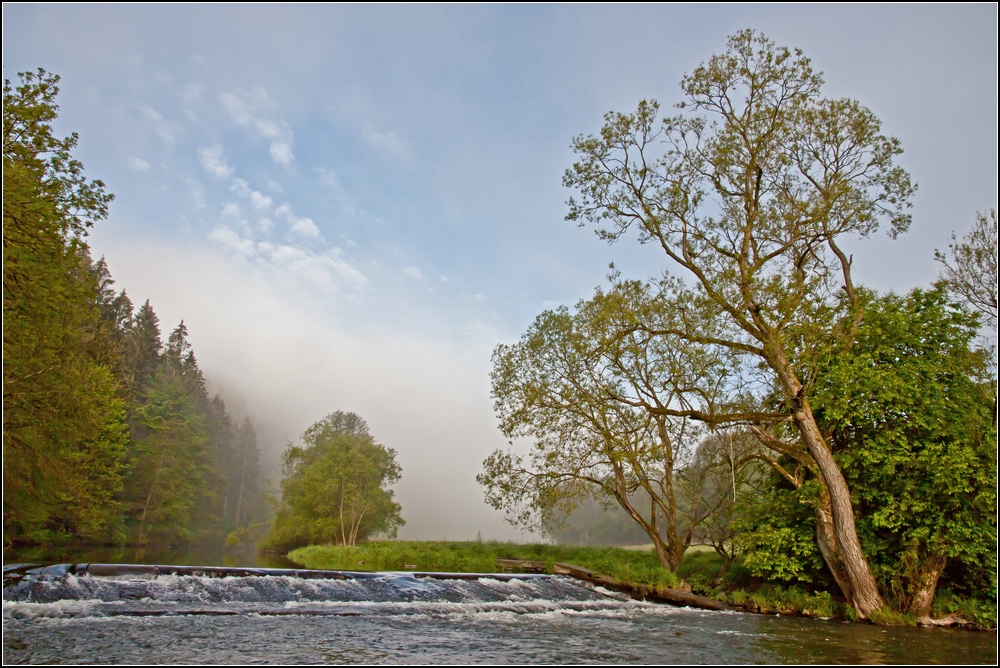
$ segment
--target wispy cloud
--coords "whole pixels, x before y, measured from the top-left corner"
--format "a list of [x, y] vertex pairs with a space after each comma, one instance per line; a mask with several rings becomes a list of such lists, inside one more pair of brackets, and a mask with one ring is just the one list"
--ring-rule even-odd
[[140, 111], [145, 119], [153, 125], [158, 136], [166, 144], [171, 145], [175, 143], [176, 139], [173, 131], [168, 123], [164, 120], [164, 116], [151, 106], [145, 105], [141, 105]]
[[256, 86], [251, 90], [239, 94], [231, 92], [220, 95], [220, 101], [236, 123], [246, 129], [254, 136], [269, 142], [269, 154], [275, 163], [286, 168], [292, 165], [295, 159], [293, 148], [293, 132], [284, 120], [276, 120], [271, 117], [276, 106], [264, 88]]
[[205, 170], [214, 177], [218, 179], [222, 179], [229, 178], [234, 172], [233, 168], [228, 165], [223, 154], [224, 152], [222, 146], [217, 143], [211, 146], [198, 149], [198, 154], [200, 163]]
[[284, 203], [275, 210], [275, 214], [284, 218], [289, 226], [289, 230], [293, 233], [300, 236], [315, 239], [321, 236], [320, 230], [312, 219], [307, 217], [298, 216], [294, 213], [290, 204]]
[[128, 162], [130, 168], [136, 171], [143, 172], [149, 171], [151, 167], [149, 162], [143, 159], [136, 157], [130, 157], [127, 162]]
[[411, 151], [407, 142], [392, 131], [378, 131], [370, 127], [363, 129], [362, 135], [363, 139], [372, 147], [384, 154], [389, 158], [403, 162], [409, 162], [411, 159]]

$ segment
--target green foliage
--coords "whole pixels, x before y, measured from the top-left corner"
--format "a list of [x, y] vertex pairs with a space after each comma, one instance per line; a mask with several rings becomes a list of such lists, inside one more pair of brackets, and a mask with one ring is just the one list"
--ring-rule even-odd
[[3, 226], [3, 404], [4, 534], [6, 542], [50, 540], [78, 536], [94, 539], [113, 537], [118, 529], [117, 495], [122, 483], [121, 464], [125, 446], [124, 407], [97, 332], [96, 285], [92, 277], [84, 236], [94, 221], [104, 218], [111, 198], [100, 181], [87, 181], [81, 164], [72, 157], [77, 135], [61, 139], [53, 135], [52, 125], [57, 113], [58, 78], [39, 69], [37, 73], [22, 73], [19, 87], [4, 81]]
[[77, 135], [59, 139], [52, 134], [58, 78], [41, 70], [21, 75], [21, 85], [4, 84], [3, 241], [3, 293], [4, 409], [3, 414], [4, 536], [6, 543], [61, 540], [174, 542], [221, 536], [234, 515], [233, 526], [261, 518], [256, 439], [244, 436], [234, 444], [223, 424], [229, 420], [223, 401], [210, 402], [183, 321], [162, 345], [157, 316], [147, 300], [136, 314], [125, 292], [116, 293], [105, 260], [92, 263], [84, 238], [90, 225], [106, 216], [111, 198], [100, 181], [87, 181], [81, 164], [72, 157]]
[[204, 418], [180, 377], [161, 372], [155, 376], [144, 390], [145, 401], [137, 407], [135, 420], [142, 435], [136, 439], [129, 454], [130, 472], [126, 487], [128, 510], [128, 524], [137, 543], [172, 543], [183, 542], [191, 538], [196, 495], [203, 482], [208, 436]]
[[283, 549], [324, 542], [353, 545], [379, 533], [393, 537], [403, 521], [389, 485], [399, 480], [401, 473], [394, 450], [377, 443], [369, 433], [367, 424], [356, 414], [337, 411], [311, 426], [302, 435], [303, 447], [290, 445], [283, 455], [284, 478], [281, 484], [282, 494], [272, 529], [266, 541], [269, 547]]
[[[812, 381], [822, 354], [850, 348], [852, 328], [834, 327], [835, 315], [847, 311], [856, 300], [849, 255], [840, 248], [847, 238], [868, 236], [885, 223], [893, 236], [908, 229], [914, 184], [896, 161], [902, 150], [899, 140], [883, 134], [879, 118], [855, 100], [824, 98], [822, 77], [800, 51], [779, 46], [755, 30], [742, 30], [729, 38], [726, 50], [681, 79], [682, 98], [676, 115], [662, 116], [657, 101], [643, 100], [633, 113], [608, 112], [598, 133], [573, 139], [578, 161], [565, 172], [563, 184], [574, 189], [566, 219], [593, 226], [600, 237], [613, 241], [635, 231], [640, 242], [657, 245], [681, 280], [661, 280], [659, 295], [670, 317], [664, 323], [637, 312], [631, 330], [674, 343], [682, 359], [729, 358], [730, 375], [713, 374], [681, 400], [659, 408], [662, 413], [685, 416], [717, 426], [737, 424], [756, 426], [769, 449], [815, 467], [838, 518], [831, 529], [840, 548], [833, 564], [863, 614], [882, 605], [855, 528], [849, 488], [810, 409]], [[769, 392], [778, 398], [762, 408]], [[785, 569], [787, 576], [797, 576], [801, 569]]]
[[979, 321], [964, 310], [949, 305], [943, 287], [915, 291], [906, 296], [866, 296], [865, 313], [852, 354], [837, 357], [821, 375], [816, 387], [816, 406], [822, 424], [832, 432], [836, 456], [849, 479], [859, 517], [858, 529], [880, 584], [903, 611], [907, 610], [934, 558], [941, 558], [938, 572], [946, 560], [963, 563], [968, 585], [991, 597], [996, 594], [996, 525], [997, 445], [989, 354], [974, 345]]
[[815, 503], [816, 480], [807, 481], [800, 489], [789, 489], [787, 485], [775, 484], [770, 492], [755, 499], [752, 507], [745, 506], [743, 516], [736, 524], [737, 534], [735, 540], [742, 556], [741, 565], [754, 576], [778, 583], [814, 583], [821, 579], [825, 566], [816, 544], [812, 507]]
[[948, 589], [940, 588], [937, 592], [932, 605], [932, 609], [937, 617], [944, 617], [950, 615], [958, 615], [967, 620], [979, 628], [989, 630], [997, 630], [997, 602], [996, 598], [989, 599], [960, 597]]

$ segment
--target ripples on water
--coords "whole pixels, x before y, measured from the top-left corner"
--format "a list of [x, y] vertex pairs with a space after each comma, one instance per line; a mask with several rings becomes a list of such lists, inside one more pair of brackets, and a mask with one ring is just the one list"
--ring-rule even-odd
[[59, 575], [26, 579], [4, 589], [3, 663], [527, 663], [701, 663], [996, 663], [996, 635], [934, 629], [887, 629], [847, 623], [701, 611], [637, 602], [565, 578], [550, 576], [496, 576], [465, 580], [439, 579], [404, 573], [387, 573], [337, 580], [279, 576], [251, 577]]

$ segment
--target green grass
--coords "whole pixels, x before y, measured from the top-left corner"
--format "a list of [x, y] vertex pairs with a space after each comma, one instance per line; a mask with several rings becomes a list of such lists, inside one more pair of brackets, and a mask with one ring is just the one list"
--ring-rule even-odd
[[[829, 592], [810, 592], [796, 586], [787, 587], [753, 579], [737, 562], [724, 571], [722, 559], [713, 550], [689, 549], [677, 574], [661, 566], [652, 548], [521, 544], [497, 542], [379, 541], [351, 547], [316, 545], [298, 549], [288, 554], [289, 559], [307, 568], [358, 571], [418, 571], [492, 573], [498, 571], [497, 559], [516, 559], [544, 562], [549, 573], [556, 562], [570, 563], [632, 584], [676, 588], [686, 583], [693, 592], [729, 603], [738, 609], [764, 613], [796, 614], [822, 618], [837, 617], [854, 621], [857, 615], [852, 607], [833, 600]], [[943, 589], [933, 603], [935, 614], [957, 613], [981, 628], [996, 629], [996, 602], [960, 598]], [[906, 616], [886, 610], [872, 615], [871, 622], [879, 624], [900, 624], [909, 622]]]
[[448, 572], [471, 572], [492, 573], [498, 571], [497, 559], [515, 559], [545, 562], [549, 573], [556, 562], [566, 562], [614, 577], [620, 581], [657, 586], [677, 587], [679, 580], [674, 573], [662, 567], [653, 551], [594, 546], [576, 547], [572, 546], [491, 542], [377, 541], [350, 547], [324, 545], [301, 548], [288, 553], [288, 559], [311, 569], [389, 571], [410, 570]]

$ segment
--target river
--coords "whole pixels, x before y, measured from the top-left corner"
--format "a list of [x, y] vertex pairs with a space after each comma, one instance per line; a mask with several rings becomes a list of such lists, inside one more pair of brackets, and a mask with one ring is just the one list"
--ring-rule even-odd
[[412, 573], [347, 574], [341, 579], [317, 578], [276, 571], [253, 574], [168, 574], [167, 570], [110, 575], [91, 574], [83, 564], [74, 573], [65, 568], [4, 580], [3, 663], [102, 663], [106, 664], [229, 663], [465, 664], [548, 663], [622, 664], [891, 663], [996, 664], [997, 634], [948, 629], [888, 628], [836, 621], [696, 610], [639, 602], [559, 576], [482, 575], [468, 580], [416, 575]]

